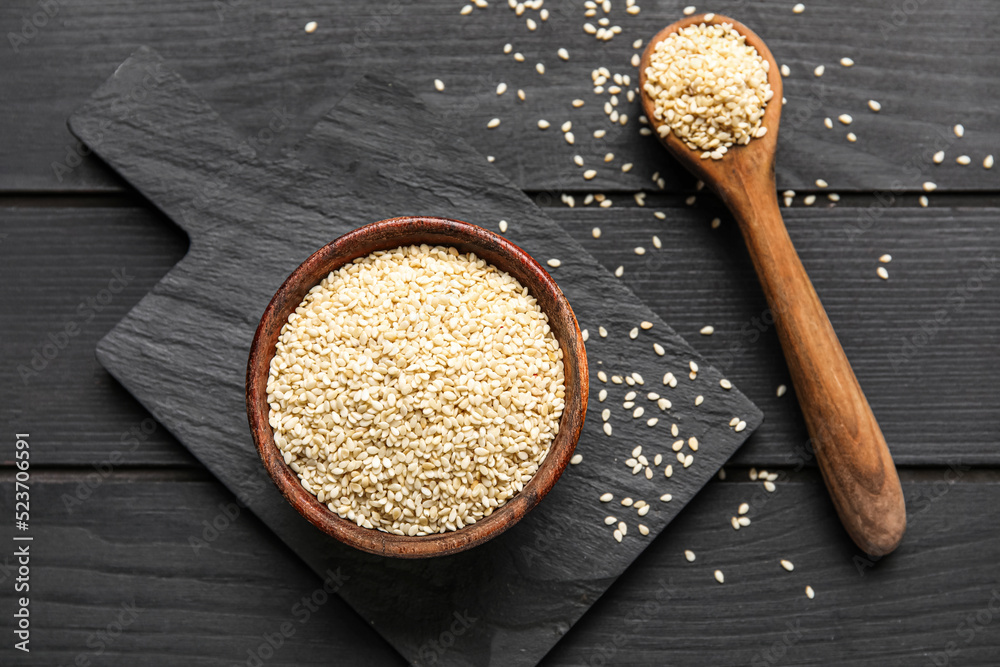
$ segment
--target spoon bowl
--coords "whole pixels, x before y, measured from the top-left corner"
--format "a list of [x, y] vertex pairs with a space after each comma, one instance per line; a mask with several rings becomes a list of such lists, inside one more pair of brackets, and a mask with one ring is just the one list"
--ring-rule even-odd
[[[869, 555], [880, 556], [893, 552], [901, 540], [906, 528], [905, 504], [899, 479], [888, 446], [826, 313], [791, 242], [781, 216], [774, 173], [774, 162], [782, 103], [782, 82], [778, 66], [763, 40], [741, 23], [717, 13], [684, 18], [659, 32], [647, 45], [640, 63], [640, 94], [647, 119], [669, 152], [716, 193], [733, 213], [742, 233], [770, 308], [809, 433], [816, 459], [840, 519], [853, 541]], [[699, 24], [731, 24], [768, 64], [768, 79], [773, 95], [765, 108], [761, 126], [767, 130], [763, 136], [751, 139], [748, 144], [731, 146], [721, 159], [701, 158], [701, 151], [691, 149], [671, 131], [660, 136], [661, 121], [656, 118], [654, 101], [646, 91], [647, 69], [657, 44], [683, 28]]]

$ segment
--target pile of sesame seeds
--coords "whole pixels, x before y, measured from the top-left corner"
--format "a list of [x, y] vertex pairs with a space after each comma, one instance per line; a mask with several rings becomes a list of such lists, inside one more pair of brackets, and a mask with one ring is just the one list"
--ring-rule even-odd
[[721, 159], [732, 145], [746, 145], [753, 139], [763, 136], [768, 129], [762, 125], [765, 107], [774, 94], [767, 80], [769, 64], [730, 23], [715, 24], [701, 23], [685, 27], [657, 43], [645, 71], [646, 81], [644, 92], [653, 102], [655, 119], [662, 123], [657, 129], [662, 137], [672, 132], [690, 148], [701, 152], [701, 158]]
[[456, 248], [409, 246], [361, 257], [331, 274], [311, 290], [283, 327], [271, 362], [267, 391], [275, 443], [303, 486], [337, 514], [362, 526], [400, 535], [417, 536], [456, 530], [489, 516], [523, 488], [543, 461], [558, 431], [565, 398], [562, 350], [537, 302], [515, 278], [471, 254], [460, 254]]

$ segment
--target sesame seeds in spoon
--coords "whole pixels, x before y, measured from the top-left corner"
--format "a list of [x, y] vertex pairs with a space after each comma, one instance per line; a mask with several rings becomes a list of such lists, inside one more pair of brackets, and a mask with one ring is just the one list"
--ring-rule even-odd
[[640, 91], [646, 117], [668, 151], [721, 198], [737, 220], [770, 307], [820, 467], [841, 521], [856, 544], [870, 555], [884, 555], [896, 549], [905, 531], [906, 513], [899, 478], [884, 438], [829, 320], [788, 236], [779, 208], [774, 173], [774, 160], [781, 111], [782, 83], [778, 65], [764, 42], [744, 25], [722, 15], [708, 14], [685, 18], [660, 31], [646, 46], [640, 65]]

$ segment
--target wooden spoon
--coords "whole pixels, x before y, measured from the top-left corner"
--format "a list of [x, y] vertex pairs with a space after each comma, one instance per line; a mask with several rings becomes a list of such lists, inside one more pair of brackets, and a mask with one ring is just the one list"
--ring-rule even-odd
[[744, 145], [732, 146], [720, 160], [704, 159], [670, 132], [661, 141], [686, 168], [712, 188], [730, 209], [739, 225], [770, 308], [821, 471], [843, 525], [855, 543], [869, 555], [882, 556], [895, 550], [906, 528], [905, 504], [898, 476], [883, 435], [821, 303], [790, 240], [779, 210], [774, 173], [774, 159], [782, 102], [782, 82], [777, 63], [763, 41], [747, 27], [725, 16], [712, 14], [688, 17], [665, 28], [647, 45], [641, 61], [639, 80], [644, 111], [656, 134], [663, 123], [655, 117], [653, 99], [645, 92], [646, 70], [656, 45], [673, 33], [692, 24], [730, 23], [769, 64], [768, 80], [774, 95], [766, 107], [762, 122], [767, 134]]

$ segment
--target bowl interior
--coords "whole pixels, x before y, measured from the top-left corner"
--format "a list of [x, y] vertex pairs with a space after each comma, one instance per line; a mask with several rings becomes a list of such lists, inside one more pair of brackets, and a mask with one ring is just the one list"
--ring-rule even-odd
[[[339, 540], [367, 552], [388, 556], [416, 558], [448, 554], [467, 549], [498, 535], [525, 515], [551, 488], [571, 458], [583, 426], [588, 394], [588, 375], [586, 355], [581, 333], [570, 305], [548, 273], [524, 251], [506, 239], [480, 227], [457, 220], [426, 217], [404, 217], [380, 221], [354, 230], [318, 250], [293, 272], [277, 292], [264, 312], [253, 341], [247, 369], [246, 397], [248, 417], [254, 440], [266, 469], [287, 500], [313, 524]], [[549, 319], [550, 326], [564, 353], [565, 405], [558, 433], [538, 470], [523, 490], [483, 520], [455, 531], [419, 537], [400, 536], [358, 526], [353, 522], [342, 518], [302, 487], [296, 474], [285, 464], [270, 427], [266, 388], [270, 365], [282, 327], [309, 290], [334, 270], [355, 259], [379, 250], [419, 244], [452, 246], [464, 253], [469, 251], [515, 277], [533, 295]]]

